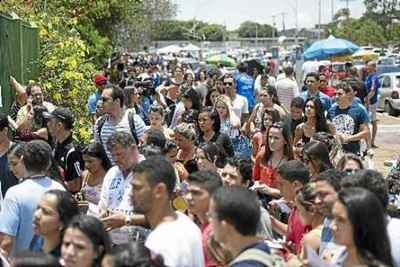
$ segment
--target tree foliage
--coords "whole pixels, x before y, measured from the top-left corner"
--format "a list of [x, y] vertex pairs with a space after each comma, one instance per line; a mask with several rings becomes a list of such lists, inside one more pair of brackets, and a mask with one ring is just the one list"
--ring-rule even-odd
[[382, 27], [387, 31], [385, 33], [387, 38], [391, 39], [391, 34], [388, 30], [393, 27], [391, 26], [400, 20], [400, 0], [364, 0], [364, 2], [366, 9], [364, 16], [365, 17], [375, 21]]
[[241, 23], [240, 28], [239, 26], [238, 33], [239, 37], [245, 38], [264, 37], [272, 37], [274, 30], [276, 33], [276, 29], [275, 29], [271, 26], [267, 24], [260, 24], [256, 22], [248, 21], [244, 21], [246, 22]]
[[[88, 142], [90, 138], [90, 123], [88, 113], [86, 109], [88, 96], [95, 91], [91, 78], [96, 71], [96, 67], [112, 52], [113, 43], [118, 39], [115, 28], [122, 24], [128, 24], [132, 19], [133, 13], [138, 21], [144, 21], [160, 19], [163, 14], [156, 14], [157, 8], [148, 13], [139, 12], [152, 7], [148, 4], [166, 4], [159, 7], [163, 8], [171, 1], [165, 0], [82, 0], [78, 1], [68, 0], [51, 1], [47, 0], [36, 0], [32, 1], [22, 0], [0, 1], [0, 11], [7, 12], [14, 12], [25, 20], [35, 22], [38, 26], [40, 34], [40, 56], [39, 60], [40, 72], [38, 80], [42, 85], [47, 97], [57, 105], [69, 106], [76, 116], [75, 137], [83, 142]], [[124, 33], [129, 36], [129, 31]]]
[[360, 45], [364, 45], [373, 44], [377, 45], [382, 44], [387, 40], [384, 34], [384, 30], [379, 24], [372, 20], [364, 18], [361, 19], [348, 19], [341, 22], [339, 26], [335, 27], [332, 33], [336, 37], [338, 37], [350, 40]]
[[195, 20], [184, 21], [174, 20], [165, 20], [160, 22], [154, 27], [153, 36], [153, 40], [184, 40], [207, 41], [221, 41], [226, 39], [227, 33], [226, 29], [224, 26], [216, 24], [209, 24], [201, 21]]

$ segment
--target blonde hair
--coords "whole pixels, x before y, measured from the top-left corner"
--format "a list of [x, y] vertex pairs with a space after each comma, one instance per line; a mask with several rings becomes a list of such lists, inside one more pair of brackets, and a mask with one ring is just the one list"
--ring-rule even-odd
[[231, 125], [235, 128], [239, 128], [241, 126], [241, 122], [237, 115], [233, 112], [233, 108], [231, 100], [228, 96], [224, 95], [219, 95], [216, 99], [215, 101], [214, 108], [216, 110], [217, 103], [220, 102], [224, 104], [227, 110], [228, 117]]

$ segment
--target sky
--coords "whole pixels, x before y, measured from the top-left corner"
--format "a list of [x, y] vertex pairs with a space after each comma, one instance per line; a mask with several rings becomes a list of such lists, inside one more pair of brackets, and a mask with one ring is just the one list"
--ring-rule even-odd
[[[276, 16], [275, 20], [276, 26], [280, 31], [282, 28], [282, 16], [280, 13], [285, 12], [285, 23], [286, 29], [295, 27], [296, 23], [296, 1], [298, 1], [298, 23], [300, 28], [307, 27], [312, 27], [318, 23], [318, 4], [319, 0], [174, 0], [178, 6], [177, 19], [185, 20], [196, 19], [211, 23], [216, 23], [226, 25], [229, 30], [237, 29], [241, 23], [247, 20], [255, 21], [262, 24], [273, 24], [273, 16]], [[346, 0], [321, 0], [321, 23], [327, 23], [331, 20], [332, 14], [331, 4], [333, 1], [335, 13], [340, 8], [346, 7]], [[362, 0], [349, 0], [349, 6], [352, 17], [360, 17], [365, 10]]]

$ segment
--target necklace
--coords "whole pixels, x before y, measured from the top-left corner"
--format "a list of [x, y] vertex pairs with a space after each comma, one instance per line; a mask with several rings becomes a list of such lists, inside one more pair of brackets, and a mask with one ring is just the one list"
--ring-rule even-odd
[[270, 164], [272, 168], [273, 169], [277, 169], [280, 165], [282, 161], [285, 157], [284, 154], [280, 159], [277, 164], [274, 165], [276, 166], [274, 166], [272, 158], [271, 157]]

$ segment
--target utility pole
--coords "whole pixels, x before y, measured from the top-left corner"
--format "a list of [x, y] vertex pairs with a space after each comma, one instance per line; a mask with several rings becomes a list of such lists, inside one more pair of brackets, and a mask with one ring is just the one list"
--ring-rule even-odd
[[275, 38], [276, 37], [275, 34], [275, 30], [276, 22], [275, 24], [276, 15], [273, 15], [272, 18], [273, 19], [272, 26], [273, 26], [272, 37]]
[[256, 32], [255, 45], [257, 49], [258, 46], [258, 23], [256, 23]]
[[322, 39], [321, 38], [321, 0], [318, 0], [318, 40]]
[[295, 21], [296, 25], [295, 25], [296, 27], [295, 40], [296, 48], [298, 44], [299, 25], [298, 24], [298, 0], [295, 0]]

